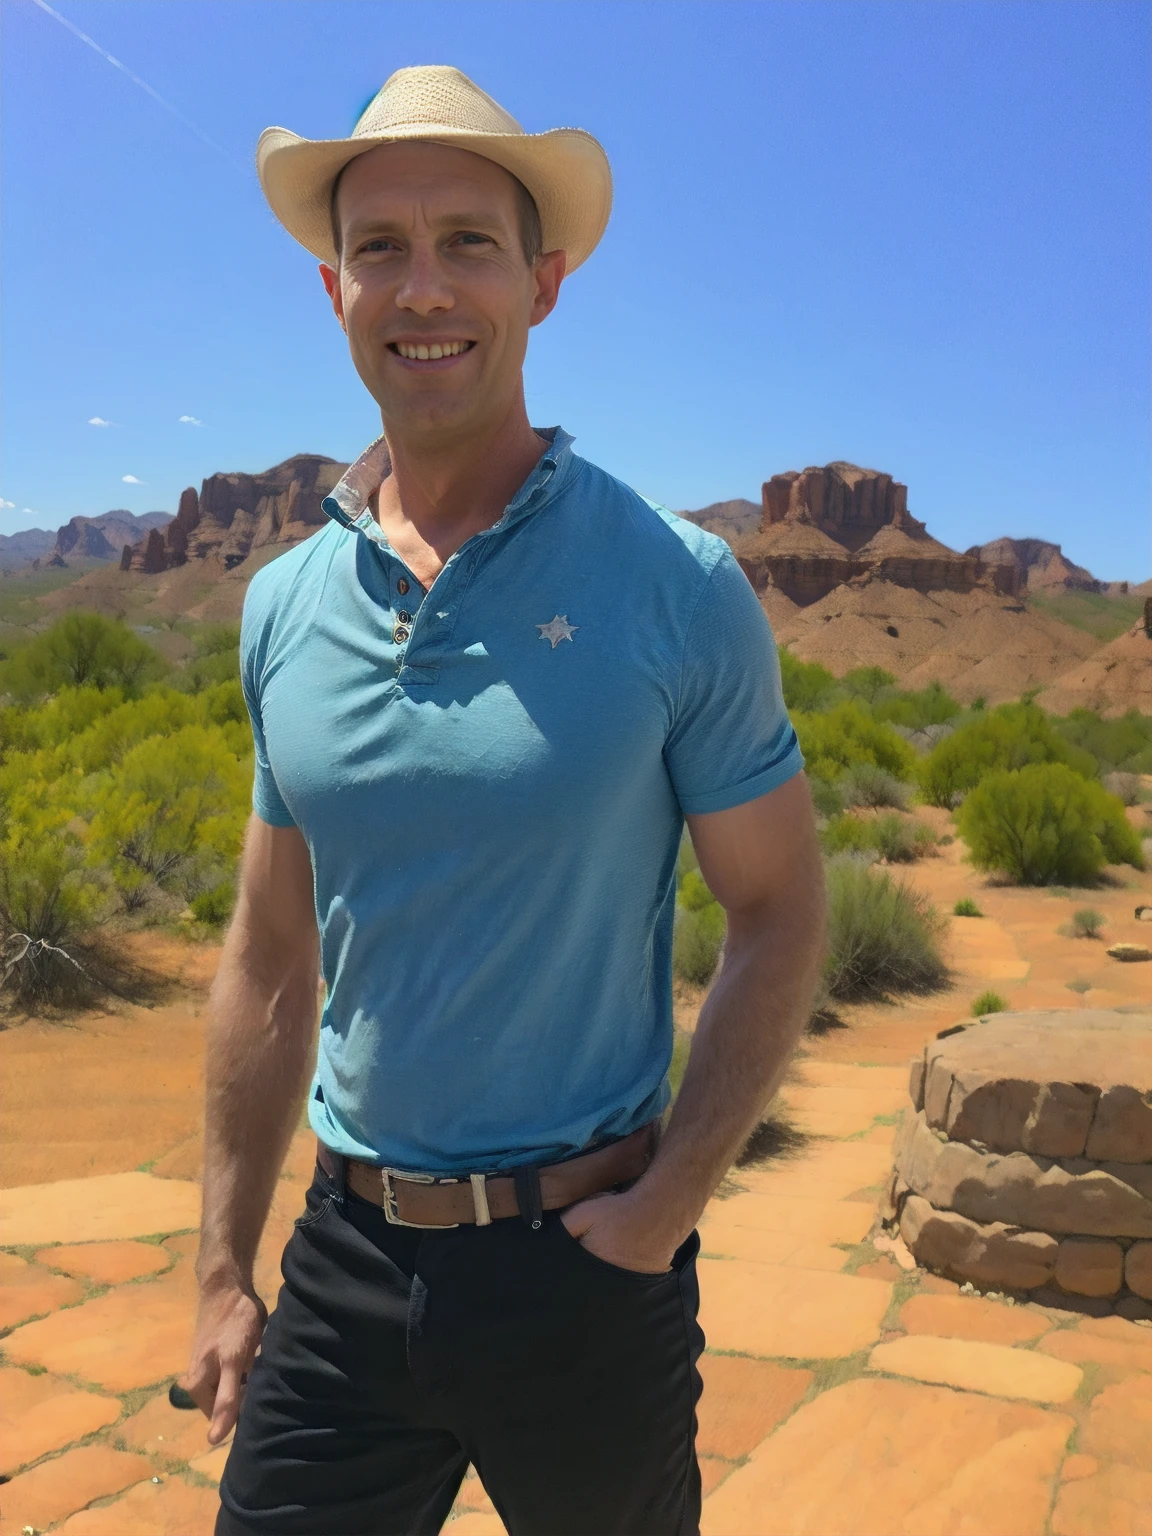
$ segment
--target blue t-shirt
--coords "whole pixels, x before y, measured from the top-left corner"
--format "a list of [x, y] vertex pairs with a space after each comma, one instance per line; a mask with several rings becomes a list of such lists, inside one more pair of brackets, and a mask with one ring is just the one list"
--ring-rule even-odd
[[497, 524], [464, 542], [425, 593], [365, 508], [389, 465], [382, 440], [368, 450], [323, 503], [332, 523], [254, 576], [243, 608], [242, 677], [255, 737], [254, 811], [268, 824], [299, 827], [310, 849], [326, 996], [309, 1115], [317, 1135], [335, 1151], [395, 1168], [452, 1173], [555, 1160], [639, 1126], [664, 1109], [672, 1041], [671, 955], [677, 855], [684, 813], [715, 813], [772, 791], [803, 765], [783, 702], [773, 635], [755, 594], [724, 541], [656, 506], [571, 451], [571, 438], [556, 428], [539, 463]]

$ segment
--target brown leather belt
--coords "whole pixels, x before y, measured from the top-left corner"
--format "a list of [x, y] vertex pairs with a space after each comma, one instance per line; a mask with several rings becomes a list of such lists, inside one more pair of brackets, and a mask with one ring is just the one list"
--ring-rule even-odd
[[[380, 1167], [352, 1159], [344, 1159], [346, 1187], [361, 1198], [381, 1207], [389, 1223], [420, 1228], [446, 1228], [472, 1223], [485, 1226], [492, 1221], [520, 1215], [538, 1228], [542, 1211], [566, 1207], [589, 1196], [639, 1178], [648, 1167], [658, 1142], [659, 1122], [655, 1120], [625, 1138], [559, 1163], [501, 1173], [461, 1175], [454, 1177], [427, 1175]], [[329, 1176], [336, 1179], [340, 1159], [322, 1143], [318, 1143], [317, 1161]]]

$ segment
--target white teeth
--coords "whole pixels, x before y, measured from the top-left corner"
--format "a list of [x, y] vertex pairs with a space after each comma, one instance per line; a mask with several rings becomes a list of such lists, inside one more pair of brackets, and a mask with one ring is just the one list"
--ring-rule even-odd
[[396, 344], [396, 351], [403, 357], [410, 360], [438, 360], [445, 357], [458, 355], [469, 348], [470, 343], [462, 341], [461, 342], [435, 343], [429, 345], [400, 342]]

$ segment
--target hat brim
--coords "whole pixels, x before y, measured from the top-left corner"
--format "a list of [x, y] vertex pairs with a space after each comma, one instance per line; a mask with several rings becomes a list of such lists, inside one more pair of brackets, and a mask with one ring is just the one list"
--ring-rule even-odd
[[408, 141], [423, 141], [471, 151], [497, 163], [517, 177], [532, 195], [539, 211], [545, 250], [565, 250], [567, 272], [575, 269], [591, 254], [605, 231], [612, 204], [612, 178], [607, 158], [596, 138], [580, 129], [559, 128], [538, 134], [494, 134], [422, 124], [400, 125], [383, 133], [337, 140], [307, 140], [281, 127], [270, 127], [261, 134], [257, 150], [257, 169], [263, 192], [274, 214], [293, 237], [316, 257], [333, 265], [338, 260], [331, 233], [330, 210], [331, 188], [338, 174], [351, 160], [380, 145]]

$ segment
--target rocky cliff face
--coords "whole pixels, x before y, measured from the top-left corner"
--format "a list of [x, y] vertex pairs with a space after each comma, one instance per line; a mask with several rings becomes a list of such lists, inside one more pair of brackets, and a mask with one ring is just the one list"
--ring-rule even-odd
[[1035, 591], [1079, 590], [1099, 593], [1111, 586], [1096, 579], [1090, 571], [1071, 562], [1064, 556], [1060, 545], [1036, 538], [1019, 539], [1004, 537], [983, 545], [970, 548], [967, 553], [990, 563], [1013, 565], [1020, 574], [1021, 585]]
[[1009, 596], [1019, 592], [1023, 584], [1017, 567], [1009, 561], [986, 560], [976, 551], [962, 556], [929, 536], [923, 523], [911, 516], [907, 507], [907, 487], [887, 474], [836, 460], [828, 465], [775, 475], [763, 484], [760, 528], [734, 541], [734, 551], [757, 592], [773, 586], [802, 607], [817, 602], [845, 582], [877, 579], [926, 592], [937, 590], [967, 592], [981, 586]]
[[49, 564], [64, 565], [75, 559], [111, 560], [120, 556], [123, 547], [140, 539], [141, 535], [171, 522], [171, 513], [156, 511], [143, 514], [135, 514], [125, 509], [115, 509], [92, 517], [77, 515], [57, 530], [52, 548], [45, 552]]
[[260, 474], [218, 473], [203, 481], [199, 494], [192, 486], [182, 493], [176, 517], [162, 530], [152, 530], [145, 539], [123, 550], [120, 569], [155, 574], [192, 561], [218, 556], [227, 570], [241, 563], [251, 551], [269, 544], [292, 544], [307, 537], [327, 520], [320, 504], [349, 466], [320, 455], [300, 454]]

